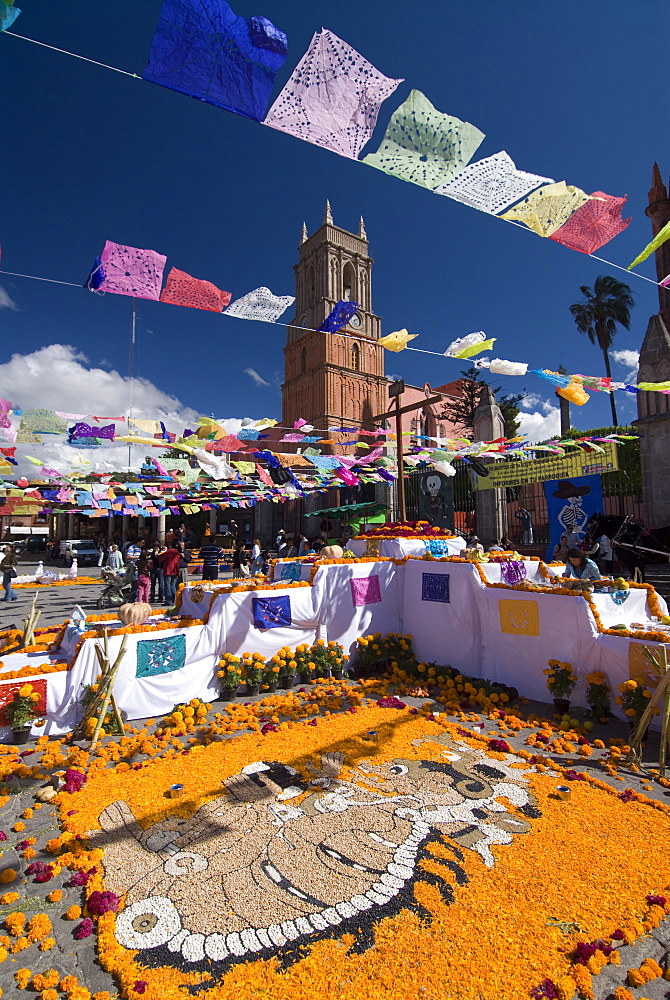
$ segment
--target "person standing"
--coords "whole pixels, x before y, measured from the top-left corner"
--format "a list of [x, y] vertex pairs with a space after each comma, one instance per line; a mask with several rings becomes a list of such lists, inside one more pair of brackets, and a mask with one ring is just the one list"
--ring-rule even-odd
[[275, 540], [277, 552], [279, 552], [284, 544], [285, 540], [285, 530], [282, 528], [279, 530]]
[[552, 555], [552, 560], [555, 562], [559, 561], [567, 564], [567, 555], [569, 547], [567, 539], [567, 534], [561, 534], [559, 541], [554, 547]]
[[261, 553], [260, 538], [254, 538], [251, 553], [251, 565], [250, 570], [252, 575], [263, 572], [263, 559]]
[[118, 572], [122, 570], [124, 565], [122, 556], [116, 544], [111, 544], [109, 552], [106, 561], [106, 568], [113, 570], [114, 572]]
[[235, 551], [233, 557], [233, 578], [241, 578], [249, 575], [248, 562], [248, 558], [242, 542], [237, 541]]
[[200, 548], [200, 556], [203, 560], [202, 580], [218, 580], [219, 561], [224, 559], [223, 549], [212, 539]]
[[519, 510], [515, 512], [515, 518], [519, 520], [522, 533], [522, 545], [533, 545], [533, 538], [532, 515], [523, 505]]
[[151, 579], [150, 574], [150, 557], [145, 548], [142, 550], [136, 562], [137, 570], [137, 592], [136, 601], [149, 604]]
[[5, 593], [4, 601], [8, 603], [17, 600], [17, 596], [13, 594], [12, 587], [12, 579], [17, 578], [17, 555], [12, 545], [8, 545], [5, 551], [4, 557], [0, 563], [0, 570], [2, 573], [2, 581]]
[[151, 554], [150, 569], [151, 593], [150, 602], [154, 603], [157, 599], [159, 603], [163, 603], [165, 599], [163, 570], [159, 561], [160, 554], [166, 550], [165, 546], [157, 544], [154, 548]]
[[180, 565], [181, 553], [176, 547], [169, 547], [158, 556], [158, 561], [163, 572], [164, 582], [164, 590], [165, 600], [168, 605], [174, 605], [176, 598], [176, 591], [177, 579], [180, 574]]
[[608, 576], [612, 575], [613, 569], [613, 550], [610, 538], [605, 533], [597, 539], [599, 546], [598, 561], [602, 571]]
[[298, 540], [298, 556], [301, 557], [307, 555], [309, 551], [309, 543], [306, 536], [301, 533], [297, 536]]
[[176, 542], [176, 548], [179, 552], [180, 556], [179, 569], [179, 583], [186, 584], [188, 580], [188, 570], [190, 559], [190, 553], [186, 550], [184, 542]]

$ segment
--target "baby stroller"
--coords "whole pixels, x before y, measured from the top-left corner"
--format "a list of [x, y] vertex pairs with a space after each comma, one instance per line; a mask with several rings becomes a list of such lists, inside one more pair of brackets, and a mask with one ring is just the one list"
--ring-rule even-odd
[[101, 577], [107, 584], [97, 602], [98, 610], [109, 606], [118, 607], [131, 601], [131, 597], [133, 586], [137, 573], [136, 565], [131, 561], [121, 573], [107, 568], [102, 569]]

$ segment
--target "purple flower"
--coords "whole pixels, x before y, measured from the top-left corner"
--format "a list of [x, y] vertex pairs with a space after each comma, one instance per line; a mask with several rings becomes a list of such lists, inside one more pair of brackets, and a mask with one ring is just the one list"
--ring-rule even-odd
[[377, 706], [384, 708], [393, 708], [402, 709], [407, 707], [407, 705], [396, 697], [394, 696], [382, 697], [377, 702]]
[[271, 732], [278, 732], [278, 726], [270, 722], [269, 722], [262, 726], [261, 730], [261, 734], [266, 735]]
[[565, 777], [569, 780], [573, 781], [580, 780], [585, 780], [583, 775], [573, 769], [569, 769], [565, 771]]
[[93, 933], [94, 925], [91, 918], [85, 917], [74, 932], [74, 937], [79, 940], [89, 937]]
[[24, 850], [30, 846], [30, 844], [28, 840], [21, 840], [17, 845], [17, 850]]
[[79, 792], [87, 780], [87, 776], [83, 773], [77, 770], [68, 768], [65, 773], [64, 786], [64, 790], [69, 793]]
[[600, 950], [605, 956], [609, 956], [613, 950], [612, 946], [602, 939], [598, 939], [591, 942], [579, 942], [575, 948], [574, 957], [575, 964], [587, 965], [588, 960]]
[[667, 901], [666, 897], [658, 895], [646, 895], [646, 901], [649, 906], [658, 905], [656, 906], [664, 907]]
[[317, 719], [315, 718], [306, 724], [312, 726], [316, 726], [317, 724]]
[[99, 891], [95, 890], [87, 899], [87, 905], [90, 912], [95, 915], [98, 916], [108, 912], [117, 912], [119, 904], [119, 897], [114, 893], [110, 891]]
[[8, 840], [7, 835], [4, 831], [0, 831], [0, 842], [3, 842]]
[[146, 981], [141, 980], [137, 980], [134, 985], [134, 988], [137, 993], [142, 994], [145, 992], [148, 984]]
[[547, 978], [541, 983], [530, 991], [530, 996], [535, 1000], [558, 1000], [559, 995], [557, 985], [551, 980]]
[[94, 867], [85, 871], [79, 871], [73, 874], [67, 884], [70, 887], [78, 887], [86, 885], [91, 876], [97, 873], [97, 868]]
[[493, 751], [502, 752], [510, 752], [511, 748], [507, 741], [500, 739], [490, 739], [488, 742], [488, 749]]
[[631, 801], [635, 800], [636, 796], [634, 791], [630, 788], [626, 788], [621, 794], [620, 792], [618, 797], [624, 802], [627, 803]]
[[51, 865], [45, 864], [41, 862], [34, 862], [26, 867], [26, 875], [31, 876], [35, 876], [34, 881], [37, 883], [43, 883], [49, 881], [53, 876], [53, 871]]
[[621, 929], [617, 929], [612, 933], [611, 938], [613, 940], [620, 941], [624, 939], [624, 934]]

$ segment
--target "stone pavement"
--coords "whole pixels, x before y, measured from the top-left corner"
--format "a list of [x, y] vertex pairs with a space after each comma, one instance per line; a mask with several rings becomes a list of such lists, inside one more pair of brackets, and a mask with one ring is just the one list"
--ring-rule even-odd
[[[79, 605], [84, 611], [90, 614], [99, 613], [97, 601], [106, 584], [101, 580], [100, 584], [55, 586], [19, 589], [14, 590], [17, 601], [7, 604], [0, 598], [0, 630], [13, 626], [21, 627], [31, 607], [34, 595], [38, 593], [37, 608], [42, 612], [37, 627], [61, 623], [69, 618], [75, 605]], [[31, 574], [36, 568], [39, 560], [32, 556], [22, 556], [19, 566], [19, 574]], [[80, 576], [99, 577], [101, 570], [97, 567], [81, 567]], [[64, 568], [60, 565], [45, 563], [45, 569], [49, 568], [56, 572], [63, 572]], [[231, 574], [229, 571], [219, 573], [219, 580], [230, 578]], [[201, 575], [190, 575], [188, 580], [201, 581]], [[165, 605], [154, 601], [155, 608]], [[0, 588], [0, 594], [5, 595]]]
[[[54, 949], [42, 954], [34, 944], [29, 950], [10, 956], [0, 966], [0, 981], [4, 997], [21, 995], [12, 977], [18, 968], [27, 967], [36, 972], [54, 968], [63, 975], [73, 974], [92, 992], [107, 990], [116, 995], [114, 981], [98, 966], [95, 950], [95, 935], [77, 942], [72, 935], [77, 924], [64, 919], [63, 914], [69, 906], [82, 903], [82, 889], [66, 887], [71, 873], [65, 871], [45, 884], [35, 884], [31, 878], [2, 889], [17, 888], [22, 898], [12, 905], [0, 907], [0, 916], [17, 909], [29, 916], [35, 912], [47, 912], [53, 924]], [[54, 809], [47, 803], [29, 819], [24, 820], [26, 829], [17, 834], [11, 828], [26, 808], [34, 805], [34, 792], [43, 781], [14, 778], [10, 783], [12, 794], [7, 804], [0, 808], [0, 827], [8, 836], [0, 863], [0, 868], [11, 867], [23, 872], [28, 864], [15, 849], [16, 842], [28, 837], [37, 837], [35, 861], [53, 862], [54, 858], [39, 848], [59, 833]], [[670, 917], [655, 930], [632, 945], [620, 947], [621, 965], [608, 965], [593, 981], [595, 1000], [613, 1000], [614, 989], [625, 984], [627, 969], [640, 966], [644, 958], [652, 957], [664, 967], [670, 950]], [[641, 787], [650, 780], [644, 771], [637, 773], [623, 766], [619, 769], [620, 780], [608, 777], [597, 765], [607, 751], [595, 750], [592, 758], [564, 755], [555, 758], [561, 765], [592, 773], [621, 791], [627, 787], [670, 804], [670, 792], [654, 781], [652, 792]], [[632, 993], [636, 1000], [663, 1000], [670, 997], [670, 983], [658, 978]], [[622, 723], [613, 722], [606, 726], [596, 725], [590, 739], [625, 738], [627, 730]], [[653, 767], [658, 755], [658, 735], [654, 733], [645, 753], [645, 769]], [[523, 713], [551, 717], [551, 706], [523, 701]], [[506, 730], [501, 733], [513, 749], [523, 748], [529, 729], [515, 735]], [[482, 716], [480, 723], [468, 722], [465, 727], [484, 733], [497, 729], [497, 723]], [[63, 889], [63, 899], [54, 904], [47, 903], [45, 896], [56, 888]], [[425, 706], [426, 700], [403, 696], [403, 700], [411, 707]], [[212, 712], [225, 710], [226, 704], [219, 701], [212, 706]], [[247, 701], [257, 701], [263, 698], [262, 694]], [[439, 712], [443, 707], [435, 702], [435, 711]], [[506, 996], [500, 1000], [523, 1000]], [[139, 728], [143, 723], [138, 720], [132, 724]], [[584, 713], [578, 710], [575, 715], [583, 717]], [[543, 756], [552, 756], [543, 750]]]

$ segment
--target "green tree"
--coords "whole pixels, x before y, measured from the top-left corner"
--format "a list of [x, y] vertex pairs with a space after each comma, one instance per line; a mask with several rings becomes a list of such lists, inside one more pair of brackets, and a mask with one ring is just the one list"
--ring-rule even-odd
[[[579, 332], [587, 335], [591, 343], [598, 345], [602, 352], [607, 376], [611, 378], [611, 367], [609, 353], [618, 325], [623, 326], [626, 330], [630, 330], [630, 311], [635, 301], [629, 286], [608, 275], [596, 277], [593, 288], [586, 286], [579, 286], [584, 300], [573, 304], [569, 308]], [[614, 393], [610, 393], [610, 399], [613, 425], [618, 425]]]
[[[464, 377], [459, 383], [463, 393], [462, 398], [449, 400], [443, 404], [442, 415], [446, 417], [453, 423], [472, 433], [474, 425], [474, 416], [479, 403], [483, 384], [487, 381], [482, 376], [482, 370], [473, 366], [461, 372]], [[500, 395], [501, 386], [491, 388], [500, 408], [505, 422], [504, 434], [509, 438], [515, 437], [518, 433], [520, 412], [518, 404], [525, 397], [525, 393]]]

